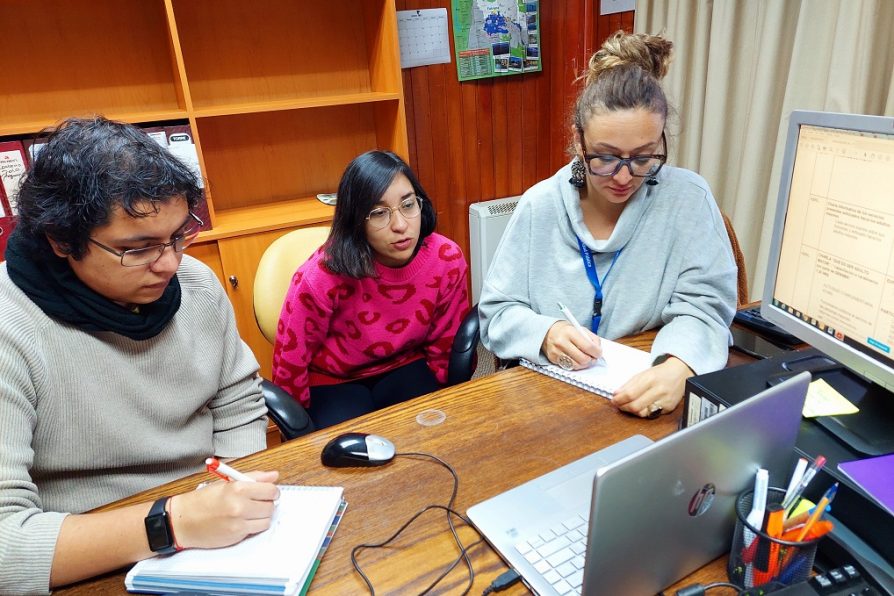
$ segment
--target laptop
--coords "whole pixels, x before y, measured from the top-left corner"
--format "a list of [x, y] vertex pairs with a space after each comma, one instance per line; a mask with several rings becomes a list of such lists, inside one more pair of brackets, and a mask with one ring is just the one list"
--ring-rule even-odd
[[553, 471], [467, 509], [468, 517], [502, 558], [519, 572], [527, 586], [540, 595], [568, 594], [636, 596], [656, 593], [729, 550], [735, 522], [734, 504], [738, 494], [752, 487], [757, 469], [769, 469], [771, 486], [785, 486], [794, 461], [794, 449], [810, 375], [804, 372], [722, 412], [653, 443], [639, 434]]

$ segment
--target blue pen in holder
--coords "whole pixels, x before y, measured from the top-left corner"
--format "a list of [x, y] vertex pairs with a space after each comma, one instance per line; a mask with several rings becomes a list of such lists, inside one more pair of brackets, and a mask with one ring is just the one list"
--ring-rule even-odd
[[[739, 495], [736, 504], [737, 519], [727, 568], [729, 580], [741, 588], [749, 588], [761, 586], [768, 592], [807, 580], [812, 569], [818, 544], [821, 537], [802, 542], [788, 541], [769, 536], [762, 528], [756, 528], [747, 522], [747, 518], [752, 508], [753, 490], [749, 490]], [[767, 507], [774, 504], [782, 504], [786, 490], [770, 487], [767, 494]]]

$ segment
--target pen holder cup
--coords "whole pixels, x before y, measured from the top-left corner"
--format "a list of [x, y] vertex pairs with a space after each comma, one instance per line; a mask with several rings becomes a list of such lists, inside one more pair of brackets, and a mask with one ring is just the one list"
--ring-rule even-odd
[[[768, 592], [807, 580], [811, 572], [820, 538], [804, 541], [789, 541], [773, 537], [748, 523], [747, 518], [752, 509], [753, 489], [739, 495], [736, 502], [736, 524], [727, 568], [729, 580], [741, 588], [749, 588], [761, 586]], [[781, 504], [786, 490], [775, 488], [768, 488], [767, 505]]]

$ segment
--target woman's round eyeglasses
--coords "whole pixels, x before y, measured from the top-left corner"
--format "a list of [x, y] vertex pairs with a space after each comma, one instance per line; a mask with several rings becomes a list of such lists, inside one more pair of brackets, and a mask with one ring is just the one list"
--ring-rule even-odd
[[[593, 176], [610, 177], [617, 175], [622, 167], [626, 166], [633, 177], [648, 177], [655, 176], [667, 160], [667, 154], [650, 154], [636, 155], [626, 158], [610, 154], [584, 154], [584, 160], [587, 164], [588, 170]], [[662, 131], [661, 140], [662, 146], [666, 148], [666, 135]], [[586, 147], [582, 130], [579, 136]]]
[[417, 196], [413, 196], [402, 200], [396, 208], [382, 206], [374, 209], [367, 215], [366, 219], [373, 229], [381, 229], [389, 225], [393, 212], [398, 211], [405, 219], [412, 219], [417, 217], [421, 214], [422, 198]]

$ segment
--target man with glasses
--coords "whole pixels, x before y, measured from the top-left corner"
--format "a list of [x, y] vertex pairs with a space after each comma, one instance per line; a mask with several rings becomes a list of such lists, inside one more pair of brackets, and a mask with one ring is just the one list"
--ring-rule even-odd
[[192, 212], [202, 193], [192, 172], [137, 128], [100, 118], [67, 120], [51, 134], [23, 181], [18, 198], [19, 222], [0, 268], [0, 593], [45, 593], [54, 587], [112, 570], [145, 558], [186, 548], [221, 547], [268, 528], [276, 495], [275, 472], [252, 472], [256, 482], [213, 483], [202, 490], [99, 514], [82, 512], [203, 469], [205, 457], [240, 457], [265, 448], [266, 412], [259, 386], [257, 362], [237, 334], [233, 311], [218, 281], [207, 267], [183, 253], [198, 235], [202, 221]]

